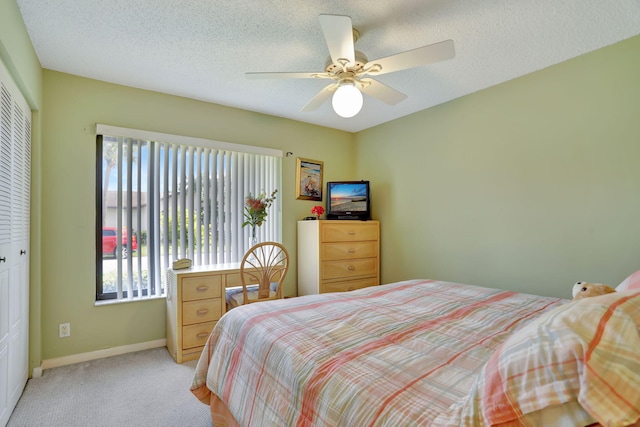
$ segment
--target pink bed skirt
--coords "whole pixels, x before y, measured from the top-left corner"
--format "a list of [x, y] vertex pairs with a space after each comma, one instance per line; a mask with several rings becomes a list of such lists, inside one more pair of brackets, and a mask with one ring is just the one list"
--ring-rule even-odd
[[212, 420], [215, 427], [240, 427], [240, 426], [235, 419], [226, 406], [215, 394], [211, 393], [210, 400], [210, 407]]

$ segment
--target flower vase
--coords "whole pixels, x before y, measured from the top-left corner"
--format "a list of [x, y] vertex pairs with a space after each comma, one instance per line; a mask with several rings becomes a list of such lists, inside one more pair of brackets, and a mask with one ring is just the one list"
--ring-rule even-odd
[[251, 232], [249, 242], [249, 248], [250, 248], [257, 244], [259, 242], [257, 240], [256, 225], [252, 225], [251, 230]]
[[[248, 250], [251, 250], [257, 243], [256, 225], [252, 225], [251, 228], [249, 239], [249, 246]], [[256, 262], [256, 258], [254, 254], [252, 253], [248, 256], [247, 260], [250, 262]]]

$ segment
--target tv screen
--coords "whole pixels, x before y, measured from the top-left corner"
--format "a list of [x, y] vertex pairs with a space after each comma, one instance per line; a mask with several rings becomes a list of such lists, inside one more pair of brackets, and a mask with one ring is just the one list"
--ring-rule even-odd
[[367, 220], [371, 219], [370, 208], [370, 192], [369, 181], [338, 181], [327, 183], [327, 219], [352, 219]]

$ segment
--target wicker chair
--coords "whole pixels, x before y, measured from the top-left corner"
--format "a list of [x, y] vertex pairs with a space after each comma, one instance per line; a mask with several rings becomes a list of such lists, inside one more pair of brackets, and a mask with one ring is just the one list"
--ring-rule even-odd
[[255, 245], [246, 252], [241, 262], [240, 272], [242, 284], [242, 289], [232, 290], [227, 291], [227, 305], [229, 309], [245, 304], [284, 298], [283, 285], [289, 266], [289, 256], [285, 247], [278, 242], [264, 242]]

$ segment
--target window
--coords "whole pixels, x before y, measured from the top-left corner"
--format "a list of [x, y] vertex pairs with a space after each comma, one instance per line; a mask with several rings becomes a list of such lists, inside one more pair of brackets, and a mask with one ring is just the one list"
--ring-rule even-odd
[[[249, 246], [250, 230], [242, 227], [245, 196], [271, 192], [280, 187], [282, 151], [108, 126], [98, 124], [96, 178], [96, 300], [127, 300], [163, 296], [166, 288], [166, 271], [177, 258], [191, 258], [196, 265], [239, 262]], [[258, 231], [259, 240], [281, 241], [280, 197], [268, 210], [268, 219]]]

